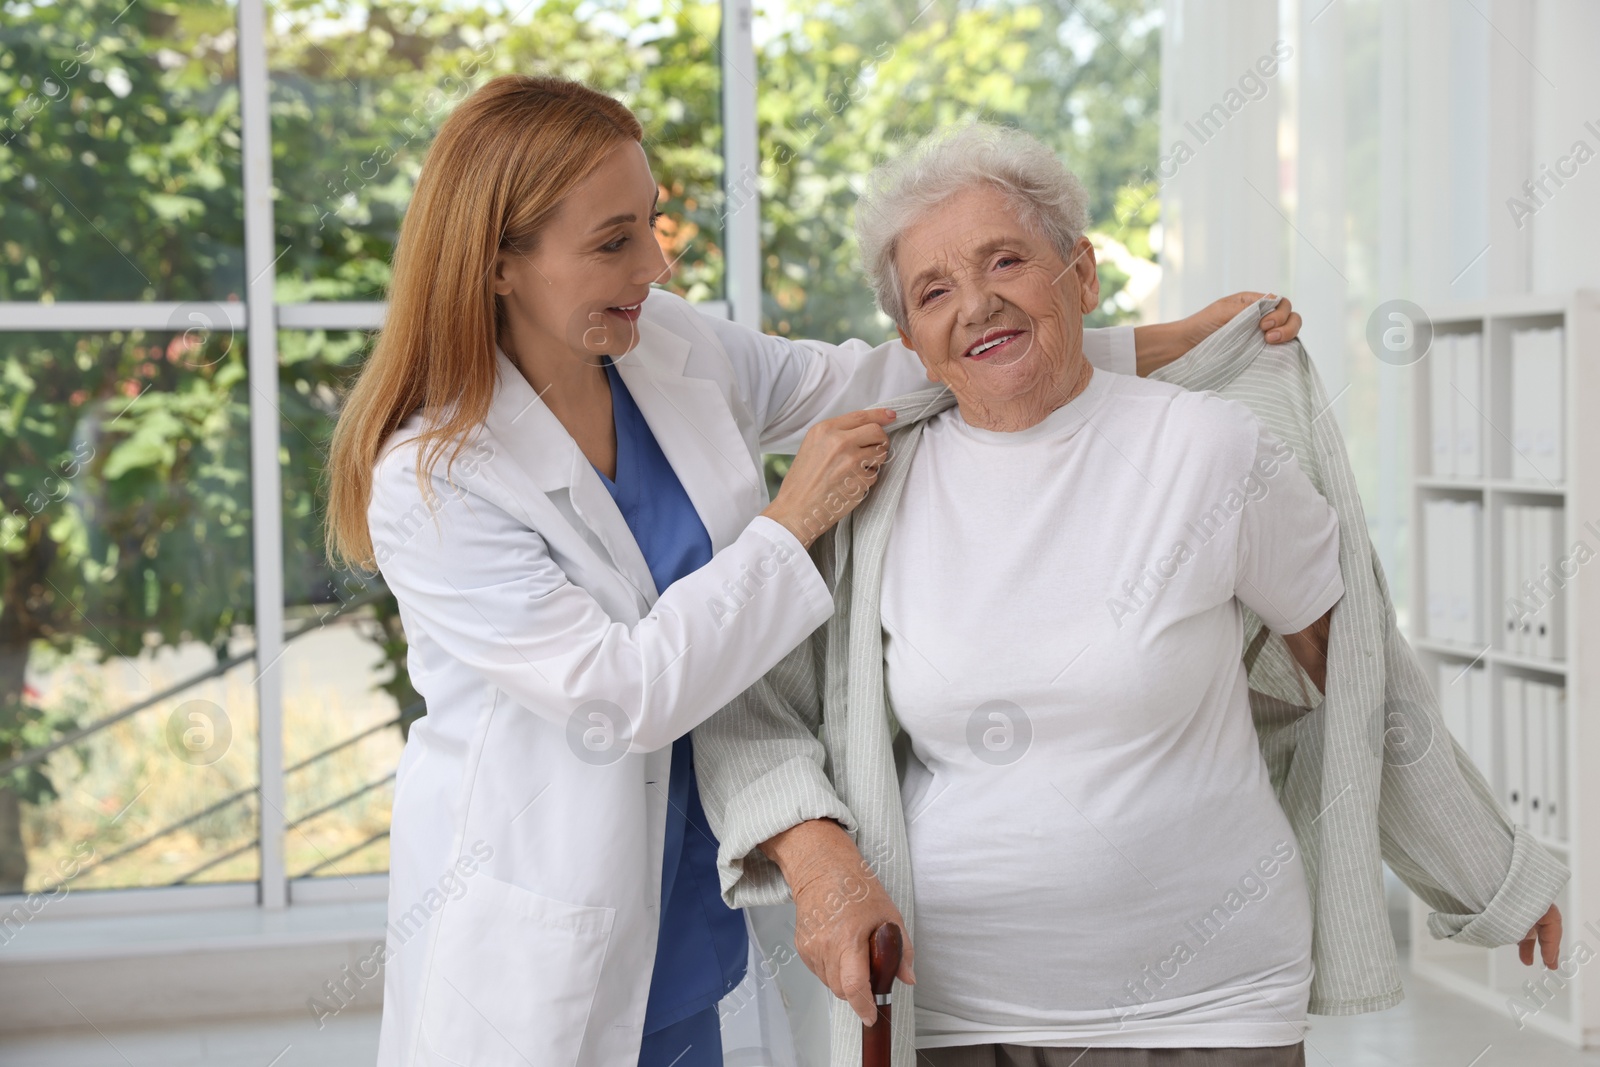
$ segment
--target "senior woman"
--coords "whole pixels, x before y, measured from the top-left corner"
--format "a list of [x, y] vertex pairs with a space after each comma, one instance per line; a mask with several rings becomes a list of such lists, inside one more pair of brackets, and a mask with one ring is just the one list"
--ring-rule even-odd
[[[1242, 654], [1246, 608], [1285, 640], [1308, 685], [1323, 689], [1330, 617], [1343, 592], [1339, 516], [1304, 473], [1293, 452], [1241, 402], [1092, 367], [1082, 353], [1082, 318], [1099, 300], [1082, 188], [1043, 145], [1016, 131], [979, 125], [936, 136], [879, 173], [857, 211], [863, 254], [880, 302], [940, 389], [900, 403], [890, 460], [864, 508], [819, 544], [818, 563], [835, 588], [836, 612], [823, 634], [696, 733], [698, 770], [731, 904], [773, 900], [779, 871], [798, 906], [796, 945], [808, 965], [865, 1020], [872, 1017], [861, 937], [880, 921], [899, 921], [914, 941], [914, 1010], [901, 1001], [894, 1060], [927, 1065], [1270, 1067], [1304, 1063], [1303, 1036], [1314, 967], [1312, 907], [1301, 850], [1258, 747]], [[835, 1008], [833, 1062], [855, 1062], [849, 1013]], [[1524, 887], [1525, 930], [1548, 906], [1560, 881]], [[812, 657], [826, 660], [820, 700]], [[1557, 934], [1541, 937], [1550, 965]]]

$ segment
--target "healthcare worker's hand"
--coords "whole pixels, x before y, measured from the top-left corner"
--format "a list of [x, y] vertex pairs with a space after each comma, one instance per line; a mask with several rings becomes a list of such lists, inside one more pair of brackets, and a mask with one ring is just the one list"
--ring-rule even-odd
[[759, 845], [781, 868], [796, 905], [795, 948], [808, 967], [869, 1026], [877, 1021], [877, 1012], [870, 982], [868, 938], [883, 922], [894, 922], [901, 930], [904, 948], [898, 979], [914, 985], [913, 948], [900, 912], [842, 827], [830, 819], [818, 819], [801, 823]]
[[[1215, 301], [1196, 313], [1173, 322], [1134, 327], [1137, 374], [1144, 377], [1179, 358], [1228, 322], [1246, 306], [1260, 299], [1267, 294], [1246, 291], [1233, 294]], [[1283, 296], [1276, 307], [1260, 319], [1259, 327], [1269, 344], [1288, 343], [1297, 337], [1302, 325], [1301, 316], [1293, 310], [1290, 300]]]
[[862, 501], [878, 476], [878, 471], [888, 456], [888, 440], [884, 427], [895, 419], [897, 413], [883, 407], [853, 412], [817, 423], [808, 430], [776, 497], [762, 513], [785, 526], [807, 548]]

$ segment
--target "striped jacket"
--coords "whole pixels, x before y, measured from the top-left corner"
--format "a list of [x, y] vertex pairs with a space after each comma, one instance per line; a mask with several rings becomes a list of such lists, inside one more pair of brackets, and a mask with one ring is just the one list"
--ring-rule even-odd
[[[1467, 945], [1490, 947], [1519, 942], [1553, 902], [1570, 872], [1523, 828], [1511, 826], [1482, 775], [1444, 727], [1435, 691], [1398, 627], [1383, 570], [1372, 547], [1353, 473], [1320, 379], [1301, 344], [1268, 346], [1256, 325], [1273, 303], [1265, 298], [1152, 377], [1241, 401], [1294, 450], [1300, 466], [1338, 514], [1344, 596], [1333, 613], [1324, 698], [1308, 685], [1283, 640], [1245, 608], [1244, 659], [1261, 751], [1302, 853], [1314, 917], [1309, 1011], [1341, 1016], [1386, 1009], [1404, 999], [1383, 888], [1383, 861], [1430, 907], [1429, 933]], [[808, 818], [831, 817], [844, 826], [904, 916], [913, 944], [917, 933], [900, 788], [905, 739], [886, 703], [879, 601], [883, 562], [890, 528], [925, 419], [955, 403], [947, 390], [933, 387], [888, 403], [901, 414], [891, 429], [891, 456], [868, 500], [813, 546], [813, 557], [835, 594], [835, 615], [757, 684], [694, 731], [697, 778], [709, 821], [720, 840], [719, 865], [724, 898], [733, 906], [780, 903], [789, 896], [779, 870], [756, 845]], [[860, 1064], [860, 1021], [843, 1001], [835, 1001], [832, 1019], [832, 1064]], [[913, 987], [895, 983], [894, 1066], [913, 1067]]]

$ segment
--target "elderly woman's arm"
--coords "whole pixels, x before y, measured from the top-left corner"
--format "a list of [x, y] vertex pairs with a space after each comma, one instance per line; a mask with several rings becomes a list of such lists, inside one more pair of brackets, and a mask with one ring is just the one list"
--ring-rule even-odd
[[1285, 636], [1284, 640], [1295, 660], [1309, 676], [1319, 691], [1325, 691], [1327, 653], [1332, 614], [1334, 609], [1330, 608], [1322, 617], [1305, 629]]
[[[899, 978], [913, 984], [913, 951], [904, 920], [850, 836], [857, 822], [829, 781], [827, 752], [817, 735], [824, 726], [816, 673], [826, 626], [791, 652], [756, 684], [703, 723], [693, 733], [696, 774], [706, 817], [719, 842], [718, 866], [724, 900], [732, 907], [779, 903], [792, 896], [796, 906], [795, 949], [808, 967], [867, 1023], [877, 1017], [868, 979], [867, 936], [883, 921], [900, 925], [906, 947]], [[828, 575], [831, 538], [823, 538], [819, 564]]]

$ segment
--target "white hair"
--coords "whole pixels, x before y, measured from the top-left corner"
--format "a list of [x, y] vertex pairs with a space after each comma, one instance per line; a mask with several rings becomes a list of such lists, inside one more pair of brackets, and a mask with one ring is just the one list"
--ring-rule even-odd
[[1022, 222], [1038, 235], [1049, 240], [1064, 261], [1070, 261], [1076, 244], [1088, 225], [1087, 193], [1079, 179], [1071, 173], [1048, 147], [1030, 135], [1014, 128], [978, 122], [937, 131], [873, 171], [857, 204], [855, 227], [864, 267], [879, 306], [901, 330], [907, 328], [907, 314], [896, 257], [901, 234], [928, 211], [967, 187], [987, 185], [999, 190], [1012, 202]]

